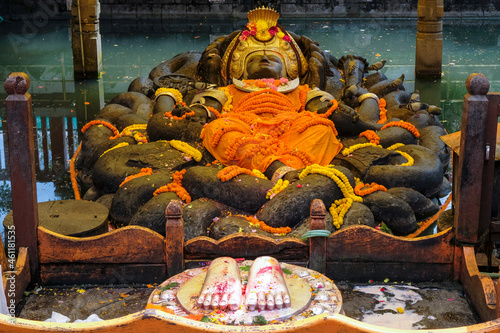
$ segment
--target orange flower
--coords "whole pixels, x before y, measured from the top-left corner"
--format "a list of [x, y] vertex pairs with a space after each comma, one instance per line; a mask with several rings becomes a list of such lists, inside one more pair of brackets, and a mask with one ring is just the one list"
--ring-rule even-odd
[[374, 144], [377, 145], [380, 143], [380, 139], [376, 133], [372, 130], [367, 130], [359, 134], [359, 137], [366, 137], [369, 141], [369, 142]]
[[281, 227], [277, 228], [268, 226], [265, 222], [259, 220], [252, 216], [246, 216], [240, 215], [249, 221], [252, 225], [256, 225], [260, 227], [260, 229], [273, 234], [286, 234], [291, 232], [291, 228], [289, 227]]
[[379, 107], [380, 111], [379, 120], [377, 123], [382, 124], [386, 122], [387, 120], [387, 114], [386, 103], [385, 99], [381, 98], [380, 97], [379, 103]]
[[374, 183], [369, 184], [365, 184], [361, 183], [357, 184], [354, 189], [355, 194], [359, 196], [364, 196], [380, 190], [383, 191], [387, 191], [387, 189], [385, 186], [372, 182]]
[[75, 200], [80, 200], [81, 198], [80, 194], [76, 177], [75, 163], [76, 157], [80, 151], [82, 146], [82, 143], [80, 143], [76, 151], [70, 161], [70, 170], [71, 182], [73, 190], [75, 196]]
[[396, 121], [390, 122], [383, 126], [381, 129], [382, 130], [387, 129], [385, 128], [396, 126], [401, 127], [409, 131], [417, 138], [419, 138], [420, 135], [418, 131], [415, 127], [415, 126], [410, 123], [406, 122], [401, 120], [402, 121]]
[[152, 168], [142, 168], [138, 174], [127, 176], [124, 180], [119, 186], [120, 187], [127, 182], [133, 179], [144, 176], [149, 175], [151, 175], [153, 172]]
[[218, 172], [217, 177], [223, 182], [225, 182], [235, 177], [240, 174], [246, 174], [258, 177], [258, 176], [254, 174], [251, 170], [234, 165], [232, 166], [225, 167], [225, 168]]
[[301, 133], [305, 131], [308, 128], [312, 126], [321, 125], [328, 126], [332, 128], [334, 135], [338, 136], [338, 133], [333, 122], [331, 120], [322, 118], [313, 118], [298, 128], [298, 132]]
[[82, 133], [85, 133], [87, 129], [94, 125], [102, 125], [108, 128], [112, 131], [114, 136], [118, 135], [119, 133], [115, 126], [108, 122], [100, 120], [93, 120], [88, 123], [81, 129]]

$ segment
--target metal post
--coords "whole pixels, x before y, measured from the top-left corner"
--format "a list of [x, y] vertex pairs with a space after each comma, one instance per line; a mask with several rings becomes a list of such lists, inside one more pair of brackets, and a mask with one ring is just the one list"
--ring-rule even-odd
[[415, 72], [416, 76], [441, 76], [442, 66], [442, 45], [443, 41], [442, 30], [442, 19], [444, 11], [443, 0], [419, 0], [417, 12], [418, 18], [417, 26], [416, 51]]
[[38, 225], [38, 213], [35, 166], [33, 119], [31, 95], [27, 92], [30, 85], [30, 79], [26, 73], [17, 72], [10, 74], [4, 84], [5, 90], [8, 95], [6, 99], [7, 127], [9, 142], [8, 146], [13, 208], [13, 217], [14, 221], [16, 249], [27, 246], [32, 277], [37, 277], [39, 268], [38, 261], [37, 231]]

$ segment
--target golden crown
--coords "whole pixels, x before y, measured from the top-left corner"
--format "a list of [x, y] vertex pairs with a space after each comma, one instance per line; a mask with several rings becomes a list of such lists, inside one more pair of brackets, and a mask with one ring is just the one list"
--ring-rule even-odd
[[259, 8], [257, 8], [248, 12], [247, 15], [249, 22], [255, 22], [262, 21], [266, 22], [269, 28], [277, 25], [277, 22], [280, 16], [278, 12], [277, 12], [271, 8], [267, 8], [263, 6]]

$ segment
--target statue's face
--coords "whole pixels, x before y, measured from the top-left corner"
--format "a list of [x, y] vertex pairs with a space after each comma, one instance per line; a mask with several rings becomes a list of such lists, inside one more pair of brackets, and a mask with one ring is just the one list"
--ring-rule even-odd
[[279, 79], [281, 76], [283, 65], [281, 58], [277, 55], [272, 54], [269, 53], [259, 54], [250, 55], [247, 60], [246, 67], [247, 79], [257, 79], [270, 78]]

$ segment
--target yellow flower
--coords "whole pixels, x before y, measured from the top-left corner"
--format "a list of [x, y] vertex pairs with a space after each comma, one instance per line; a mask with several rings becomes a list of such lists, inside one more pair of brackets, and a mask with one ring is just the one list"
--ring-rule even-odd
[[101, 157], [105, 154], [114, 149], [115, 149], [122, 147], [127, 146], [130, 144], [126, 142], [122, 142], [103, 152], [100, 156]]
[[276, 35], [276, 36], [281, 39], [286, 35], [281, 31], [279, 31]]
[[170, 140], [170, 145], [174, 148], [189, 155], [198, 162], [200, 161], [202, 157], [202, 153], [200, 151], [186, 143], [178, 140]]

